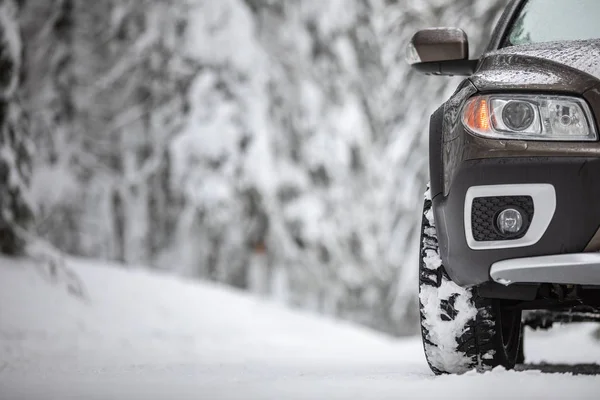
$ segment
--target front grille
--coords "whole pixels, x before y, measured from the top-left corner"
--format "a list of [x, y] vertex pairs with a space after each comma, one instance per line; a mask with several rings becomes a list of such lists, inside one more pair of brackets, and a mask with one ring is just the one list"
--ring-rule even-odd
[[[476, 241], [493, 241], [522, 238], [526, 233], [532, 220], [534, 213], [534, 204], [531, 196], [504, 196], [500, 197], [478, 197], [473, 200], [471, 215], [471, 223], [473, 236]], [[499, 233], [495, 225], [496, 217], [500, 211], [510, 206], [517, 207], [523, 210], [527, 217], [524, 223], [523, 231], [519, 234], [508, 238]]]

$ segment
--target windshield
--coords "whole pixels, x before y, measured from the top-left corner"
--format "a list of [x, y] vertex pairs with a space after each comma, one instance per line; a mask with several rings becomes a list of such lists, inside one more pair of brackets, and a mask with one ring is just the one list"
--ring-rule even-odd
[[508, 36], [508, 45], [516, 45], [565, 40], [580, 40], [600, 38], [600, 0], [529, 0], [520, 13]]

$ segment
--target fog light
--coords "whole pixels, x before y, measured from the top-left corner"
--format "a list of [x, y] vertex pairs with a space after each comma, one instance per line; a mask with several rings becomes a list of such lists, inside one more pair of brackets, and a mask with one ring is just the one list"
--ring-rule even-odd
[[496, 223], [497, 227], [501, 234], [509, 236], [512, 236], [519, 233], [523, 226], [523, 222], [524, 218], [522, 213], [518, 210], [514, 208], [507, 208], [499, 213], [497, 217]]

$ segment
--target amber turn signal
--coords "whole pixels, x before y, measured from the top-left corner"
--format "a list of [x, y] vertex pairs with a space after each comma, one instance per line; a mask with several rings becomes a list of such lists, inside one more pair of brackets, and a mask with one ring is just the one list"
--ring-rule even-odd
[[468, 128], [476, 132], [486, 132], [490, 131], [490, 116], [488, 102], [486, 98], [480, 97], [475, 97], [468, 102], [464, 110], [464, 121]]

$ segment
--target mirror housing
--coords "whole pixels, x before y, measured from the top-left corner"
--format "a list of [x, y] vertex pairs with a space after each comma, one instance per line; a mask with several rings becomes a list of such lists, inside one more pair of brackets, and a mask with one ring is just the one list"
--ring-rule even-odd
[[456, 28], [429, 28], [417, 32], [412, 38], [407, 48], [407, 61], [415, 70], [428, 75], [445, 75], [449, 76], [458, 75], [471, 75], [474, 73], [478, 60], [469, 60], [469, 47], [467, 35], [463, 30]]

